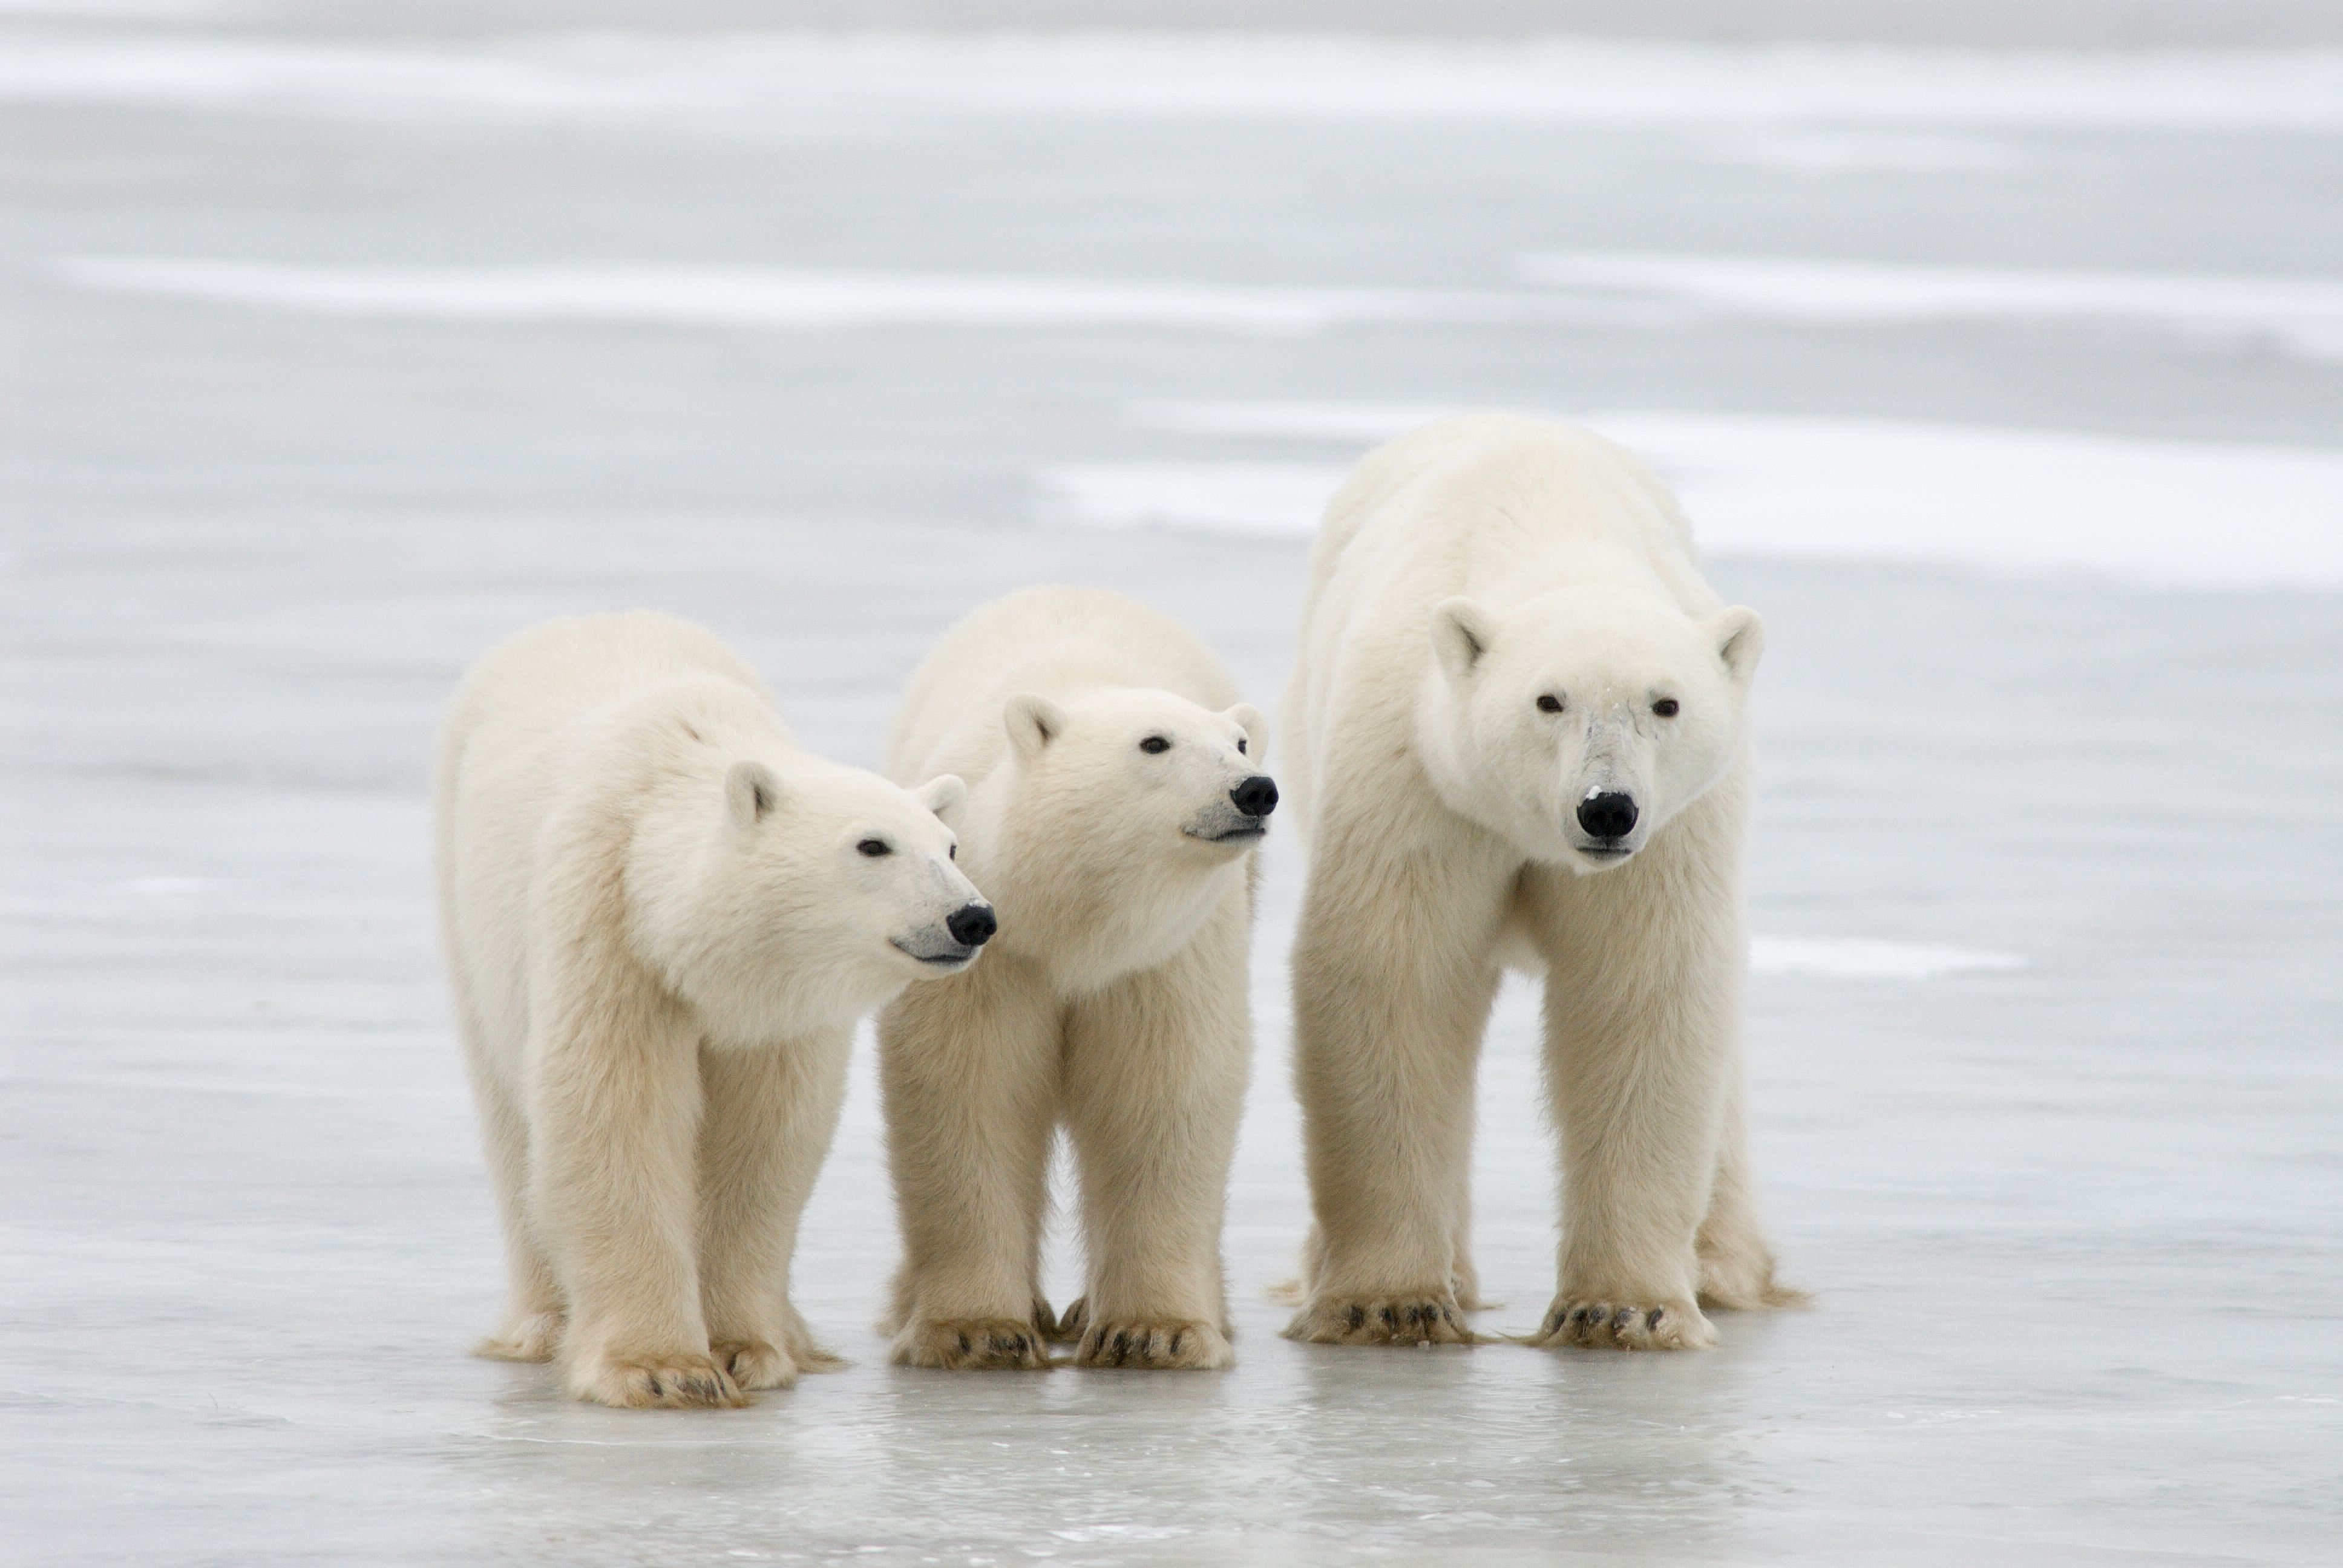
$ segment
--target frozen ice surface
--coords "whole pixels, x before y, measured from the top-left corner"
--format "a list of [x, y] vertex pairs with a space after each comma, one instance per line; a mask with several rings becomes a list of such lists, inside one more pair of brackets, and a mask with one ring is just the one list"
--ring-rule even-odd
[[[2166, 316], [2244, 300], [2278, 327], [2328, 309], [2343, 272], [2332, 55], [1978, 54], [1919, 46], [1781, 55], [1689, 39], [1542, 55], [1395, 40], [749, 37], [769, 15], [712, 0], [566, 38], [569, 6], [414, 7], [395, 31], [364, 7], [0, 3], [3, 621], [0, 658], [0, 1562], [38, 1563], [2328, 1563], [2343, 1535], [2343, 600], [2333, 588], [2343, 367], [2255, 331], [2199, 337], [2091, 305], [2076, 276], [2212, 279]], [[547, 613], [650, 603], [709, 621], [759, 660], [811, 744], [870, 761], [898, 683], [950, 616], [1036, 577], [1122, 586], [1198, 625], [1264, 702], [1282, 682], [1303, 562], [1283, 475], [1339, 469], [1394, 409], [1629, 409], [1718, 528], [1718, 584], [1767, 615], [1750, 1023], [1758, 1153], [1775, 1236], [1811, 1312], [1722, 1320], [1723, 1349], [1684, 1357], [1301, 1348], [1276, 1337], [1305, 1208], [1285, 1066], [1283, 964], [1300, 868], [1273, 839], [1255, 980], [1261, 1050], [1227, 1234], [1241, 1363], [1227, 1375], [917, 1373], [887, 1367], [870, 1328], [894, 1245], [866, 1055], [798, 1258], [798, 1302], [855, 1368], [726, 1414], [623, 1414], [562, 1401], [546, 1372], [466, 1356], [498, 1309], [496, 1237], [427, 923], [422, 772], [438, 701], [494, 637]], [[301, 310], [261, 297], [93, 287], [87, 257], [217, 280], [651, 278], [825, 279], [864, 312], [775, 332], [733, 312]], [[1553, 1177], [1537, 1110], [1534, 994], [1508, 990], [1486, 1050], [1476, 1198], [1492, 1330], [1530, 1328], [1552, 1290]], [[1652, 299], [1539, 315], [1341, 310], [1262, 325], [1243, 304], [1520, 297], [1524, 256], [1708, 257]], [[1053, 475], [1253, 475], [1254, 528], [1095, 528], [1068, 517]], [[1868, 277], [1895, 297], [1857, 319], [1714, 302], [1748, 257]], [[2100, 509], [1960, 521], [2059, 482]], [[1575, 97], [1534, 68], [1564, 57], [1604, 65]], [[989, 280], [990, 293], [905, 296], [903, 278]], [[1002, 284], [1078, 278], [1111, 309]]]

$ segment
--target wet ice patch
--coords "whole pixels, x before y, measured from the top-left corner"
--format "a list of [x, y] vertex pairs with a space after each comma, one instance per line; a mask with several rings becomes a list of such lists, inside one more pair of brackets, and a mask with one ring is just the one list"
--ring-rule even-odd
[[2252, 276], [1931, 266], [1817, 258], [1602, 253], [1534, 256], [1521, 264], [1522, 276], [1533, 282], [1604, 296], [1677, 301], [1721, 314], [1802, 322], [1845, 324], [1965, 321], [2052, 322], [2120, 321], [2214, 342], [2264, 341], [2307, 357], [2343, 358], [2343, 277]]
[[1750, 967], [1753, 973], [1852, 979], [1926, 980], [1956, 973], [2006, 971], [2025, 968], [2026, 960], [2016, 954], [1955, 947], [1858, 939], [1757, 937], [1751, 941]]
[[[2166, 586], [2343, 586], [2343, 452], [1885, 421], [1626, 412], [1565, 415], [1638, 450], [1679, 490], [1704, 549], [1718, 553], [1951, 564], [2014, 572], [2079, 571]], [[1095, 465], [1052, 469], [1041, 477], [1051, 508], [1098, 527], [1167, 525], [1309, 536], [1357, 449], [1454, 409], [1365, 405], [1187, 403], [1142, 406], [1137, 422], [1165, 430], [1343, 447], [1344, 461]]]
[[693, 36], [612, 32], [433, 45], [225, 37], [77, 36], [23, 29], [0, 41], [0, 98], [154, 103], [199, 109], [336, 116], [656, 116], [666, 126], [714, 117], [792, 124], [887, 126], [969, 119], [1373, 124], [1906, 126], [2046, 128], [2167, 127], [2324, 131], [2343, 127], [2343, 53], [2328, 50], [2117, 53], [1624, 43], [1564, 39], [1482, 41], [1119, 32], [1057, 35], [741, 33]]

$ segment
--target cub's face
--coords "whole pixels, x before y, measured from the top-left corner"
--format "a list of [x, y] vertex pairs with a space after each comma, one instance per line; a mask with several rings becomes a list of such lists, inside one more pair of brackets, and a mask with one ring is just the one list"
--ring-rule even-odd
[[1426, 739], [1435, 779], [1453, 808], [1504, 836], [1532, 858], [1588, 873], [1629, 861], [1670, 819], [1721, 779], [1740, 749], [1749, 686], [1763, 644], [1763, 626], [1754, 611], [1737, 607], [1698, 621], [1664, 604], [1576, 589], [1544, 595], [1499, 616], [1463, 598], [1446, 600], [1433, 612], [1431, 633], [1440, 668]]
[[738, 890], [784, 962], [801, 969], [826, 961], [840, 970], [864, 970], [877, 988], [956, 972], [971, 965], [997, 927], [991, 908], [958, 866], [956, 825], [967, 794], [960, 779], [947, 774], [913, 791], [860, 769], [825, 764], [809, 776], [779, 778], [759, 762], [736, 763], [727, 779], [726, 802]]
[[1032, 694], [1011, 698], [1003, 717], [1024, 780], [1016, 809], [1031, 828], [1129, 865], [1171, 857], [1222, 862], [1235, 858], [1263, 838], [1278, 794], [1263, 766], [1268, 728], [1261, 713], [1245, 703], [1217, 713], [1166, 691], [1120, 688], [1063, 703]]

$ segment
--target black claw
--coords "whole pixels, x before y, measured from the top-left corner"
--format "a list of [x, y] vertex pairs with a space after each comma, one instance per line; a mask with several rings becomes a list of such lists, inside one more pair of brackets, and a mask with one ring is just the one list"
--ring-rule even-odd
[[1646, 1329], [1656, 1329], [1664, 1317], [1664, 1309], [1655, 1307], [1650, 1310], [1646, 1315]]
[[1361, 1329], [1365, 1322], [1365, 1312], [1363, 1308], [1354, 1304], [1347, 1310], [1347, 1327], [1353, 1331]]
[[655, 1374], [646, 1373], [649, 1392], [653, 1397], [664, 1397], [664, 1389], [659, 1377]]
[[1175, 1331], [1171, 1336], [1168, 1348], [1169, 1354], [1176, 1358], [1181, 1352], [1183, 1338], [1183, 1332]]
[[1559, 1308], [1551, 1310], [1541, 1331], [1542, 1336], [1549, 1336], [1562, 1329], [1565, 1315], [1564, 1310]]
[[969, 1336], [964, 1332], [958, 1335], [958, 1342], [960, 1352], [963, 1354], [972, 1353], [972, 1346]]
[[1381, 1317], [1383, 1323], [1388, 1327], [1395, 1328], [1397, 1324], [1397, 1316], [1394, 1309], [1387, 1305], [1381, 1309]]
[[1632, 1307], [1620, 1307], [1614, 1315], [1612, 1325], [1614, 1331], [1624, 1331], [1631, 1322], [1634, 1315]]

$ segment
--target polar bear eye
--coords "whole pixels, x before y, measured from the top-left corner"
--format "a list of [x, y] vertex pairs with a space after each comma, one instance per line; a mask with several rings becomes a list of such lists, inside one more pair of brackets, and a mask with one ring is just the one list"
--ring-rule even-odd
[[1248, 753], [1248, 742], [1246, 739], [1241, 737], [1236, 742], [1236, 749], [1242, 755]]
[[1664, 718], [1674, 717], [1680, 711], [1680, 705], [1675, 699], [1660, 699], [1653, 704], [1652, 711], [1657, 716]]
[[1540, 711], [1550, 714], [1559, 713], [1564, 710], [1564, 703], [1559, 696], [1549, 693], [1541, 695], [1536, 700], [1536, 707]]
[[1151, 736], [1140, 741], [1140, 749], [1143, 752], [1151, 754], [1160, 754], [1170, 749], [1171, 742], [1162, 736]]
[[868, 838], [857, 843], [858, 851], [864, 856], [874, 858], [885, 856], [891, 852], [891, 848], [885, 840], [876, 838]]

